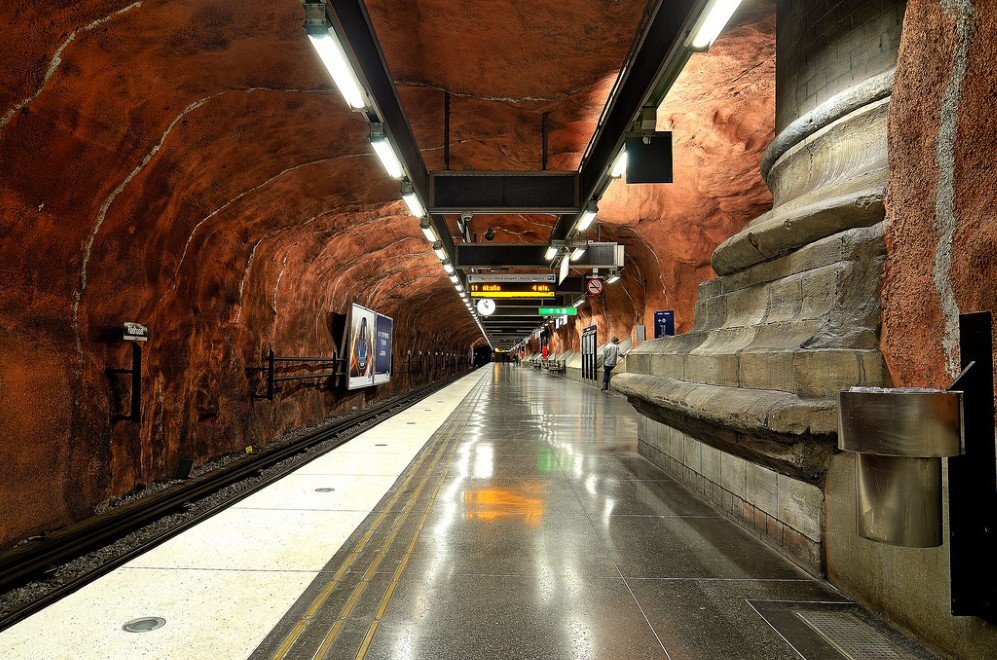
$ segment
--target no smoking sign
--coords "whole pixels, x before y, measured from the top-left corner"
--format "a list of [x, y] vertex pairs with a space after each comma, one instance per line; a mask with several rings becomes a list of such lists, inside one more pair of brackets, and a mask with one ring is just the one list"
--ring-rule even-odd
[[588, 294], [592, 296], [597, 296], [602, 294], [603, 290], [603, 280], [598, 278], [589, 278], [586, 286]]

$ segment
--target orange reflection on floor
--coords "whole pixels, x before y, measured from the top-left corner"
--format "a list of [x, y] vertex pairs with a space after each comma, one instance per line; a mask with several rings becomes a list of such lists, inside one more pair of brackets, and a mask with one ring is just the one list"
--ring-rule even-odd
[[486, 521], [492, 521], [505, 518], [520, 518], [530, 526], [538, 526], [545, 510], [543, 496], [544, 484], [537, 482], [526, 484], [517, 492], [501, 488], [470, 489], [464, 492], [465, 518]]

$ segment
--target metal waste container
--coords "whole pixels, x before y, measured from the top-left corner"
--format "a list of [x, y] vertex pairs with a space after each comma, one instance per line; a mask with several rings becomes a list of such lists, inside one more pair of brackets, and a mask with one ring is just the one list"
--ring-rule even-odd
[[942, 544], [942, 473], [941, 458], [960, 455], [964, 452], [963, 421], [963, 393], [945, 390], [904, 388], [866, 388], [849, 389], [839, 393], [838, 449], [856, 453], [856, 509], [858, 533], [864, 538], [893, 545], [915, 547], [934, 547]]

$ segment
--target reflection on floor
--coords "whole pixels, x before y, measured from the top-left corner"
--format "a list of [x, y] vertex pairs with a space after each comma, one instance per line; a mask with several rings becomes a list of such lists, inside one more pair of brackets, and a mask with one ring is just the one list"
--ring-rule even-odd
[[[656, 658], [800, 658], [796, 650], [755, 608], [772, 601], [815, 605], [847, 602], [701, 502], [636, 453], [636, 416], [625, 400], [559, 377], [497, 364], [424, 449], [421, 463], [389, 496], [380, 513], [361, 526], [254, 655], [260, 658]], [[824, 641], [808, 646], [808, 657], [846, 657]], [[906, 657], [900, 638], [896, 657]]]
[[[0, 657], [6, 641], [20, 642], [10, 657], [190, 657], [449, 659], [490, 658], [847, 658], [874, 642], [880, 658], [927, 657], [923, 652], [701, 502], [636, 453], [636, 414], [624, 399], [563, 378], [506, 365], [493, 365], [463, 380], [209, 521], [217, 524], [184, 534], [102, 581], [85, 597], [63, 601], [62, 617], [37, 619], [32, 628], [0, 637]], [[124, 615], [158, 615], [174, 601], [195, 605], [175, 608], [162, 629], [138, 635], [119, 631]], [[87, 646], [50, 643], [77, 631], [79, 621], [108, 620]], [[147, 588], [172, 594], [143, 600], [133, 590], [138, 571], [148, 574]], [[153, 609], [124, 609], [116, 587]]]

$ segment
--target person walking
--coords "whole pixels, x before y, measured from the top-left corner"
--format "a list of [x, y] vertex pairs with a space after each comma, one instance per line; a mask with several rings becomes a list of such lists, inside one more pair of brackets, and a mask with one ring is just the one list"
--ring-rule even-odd
[[618, 337], [613, 337], [611, 342], [605, 346], [603, 356], [604, 376], [603, 383], [601, 391], [607, 394], [613, 368], [617, 365], [621, 354]]

